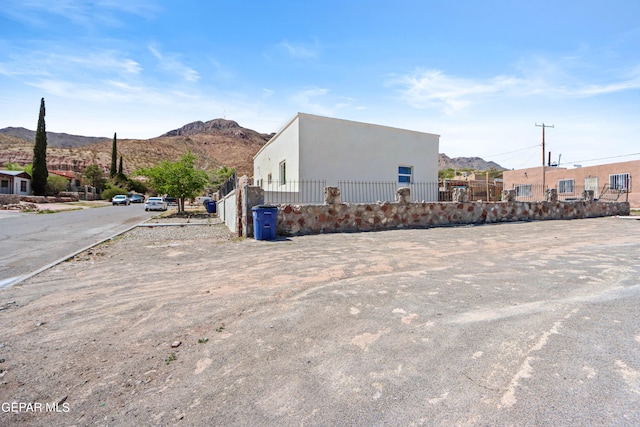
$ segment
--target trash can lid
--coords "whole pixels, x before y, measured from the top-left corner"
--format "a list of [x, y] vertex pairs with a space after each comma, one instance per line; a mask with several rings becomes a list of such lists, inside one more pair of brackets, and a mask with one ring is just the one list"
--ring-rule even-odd
[[257, 205], [252, 207], [252, 210], [265, 209], [277, 209], [277, 206], [273, 205], [265, 204], [260, 204], [262, 205]]

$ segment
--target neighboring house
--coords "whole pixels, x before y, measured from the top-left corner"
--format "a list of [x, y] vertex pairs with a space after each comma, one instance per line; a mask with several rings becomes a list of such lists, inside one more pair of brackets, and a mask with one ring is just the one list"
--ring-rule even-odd
[[[632, 208], [640, 208], [640, 182], [634, 184], [634, 179], [640, 179], [640, 160], [592, 166], [572, 168], [572, 169], [545, 166], [545, 188], [556, 188], [559, 199], [581, 199], [583, 190], [593, 190], [595, 198], [605, 200], [612, 200], [627, 201], [627, 197]], [[542, 186], [542, 166], [531, 168], [507, 171], [503, 171], [504, 189], [516, 189], [516, 195], [521, 199], [529, 198], [539, 200], [543, 198], [544, 190]]]
[[[344, 196], [346, 182], [389, 183], [393, 190], [392, 200], [395, 200], [395, 189], [420, 183], [434, 183], [427, 197], [417, 196], [419, 200], [437, 200], [439, 135], [413, 131], [371, 124], [298, 113], [254, 156], [254, 184], [268, 191], [303, 192], [303, 184], [311, 181], [320, 182], [324, 185], [341, 187]], [[352, 198], [348, 201], [363, 201], [368, 202], [376, 200], [356, 200]]]
[[48, 170], [49, 175], [55, 175], [60, 176], [66, 178], [68, 182], [67, 187], [67, 191], [77, 191], [81, 184], [81, 174], [72, 171], [66, 170]]
[[16, 171], [0, 170], [0, 194], [31, 195], [31, 177], [27, 172], [21, 171]]

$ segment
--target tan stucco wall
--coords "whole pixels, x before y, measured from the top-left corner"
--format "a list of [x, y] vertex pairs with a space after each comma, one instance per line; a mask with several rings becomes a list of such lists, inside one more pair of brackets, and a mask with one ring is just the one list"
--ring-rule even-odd
[[[629, 195], [628, 195], [631, 208], [640, 208], [640, 160], [635, 161], [623, 162], [569, 169], [565, 168], [546, 167], [546, 188], [557, 188], [559, 180], [568, 179], [573, 179], [576, 187], [582, 189], [585, 184], [585, 178], [592, 177], [598, 177], [598, 186], [599, 192], [609, 181], [609, 175], [629, 173], [631, 183]], [[531, 168], [508, 171], [503, 172], [504, 185], [504, 189], [509, 189], [518, 184], [523, 184], [542, 185], [542, 167]]]

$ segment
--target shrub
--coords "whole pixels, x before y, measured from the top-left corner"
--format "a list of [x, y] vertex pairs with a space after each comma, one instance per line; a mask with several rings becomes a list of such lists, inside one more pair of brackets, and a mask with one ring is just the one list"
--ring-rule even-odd
[[148, 187], [142, 182], [137, 180], [129, 179], [127, 185], [127, 189], [130, 191], [137, 192], [135, 193], [143, 194], [147, 193], [148, 189]]
[[128, 191], [124, 188], [111, 186], [111, 187], [105, 190], [101, 193], [101, 196], [103, 200], [110, 200], [114, 197], [113, 196], [122, 194], [123, 195], [127, 195]]

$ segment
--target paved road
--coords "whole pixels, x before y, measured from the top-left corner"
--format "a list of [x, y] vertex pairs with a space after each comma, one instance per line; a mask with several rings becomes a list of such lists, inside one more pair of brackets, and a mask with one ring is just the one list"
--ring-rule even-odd
[[111, 206], [60, 212], [53, 214], [37, 214], [3, 213], [0, 217], [0, 287], [9, 285], [21, 276], [26, 275], [68, 255], [109, 237], [151, 217], [155, 213], [145, 212], [143, 204], [126, 206]]

